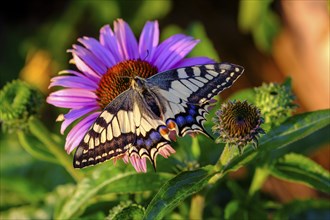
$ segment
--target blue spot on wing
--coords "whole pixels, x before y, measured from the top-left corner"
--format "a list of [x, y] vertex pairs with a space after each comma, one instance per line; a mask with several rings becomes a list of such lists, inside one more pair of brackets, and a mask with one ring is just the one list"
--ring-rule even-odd
[[[196, 116], [201, 116], [198, 110], [201, 109], [205, 109], [205, 104], [201, 106], [196, 105], [192, 104], [188, 104], [185, 108], [186, 111], [178, 114], [176, 115], [174, 120], [176, 123], [178, 127], [179, 131], [179, 136], [182, 136], [186, 134], [186, 132], [201, 132], [206, 134], [207, 135], [206, 131], [205, 131], [201, 121], [198, 122], [196, 118], [198, 117]], [[193, 126], [193, 125], [197, 125], [198, 126]]]

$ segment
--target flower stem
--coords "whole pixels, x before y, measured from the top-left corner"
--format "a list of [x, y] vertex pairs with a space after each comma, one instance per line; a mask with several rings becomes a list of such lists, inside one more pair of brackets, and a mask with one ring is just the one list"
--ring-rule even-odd
[[219, 179], [223, 177], [224, 174], [221, 172], [224, 166], [226, 166], [231, 160], [234, 157], [235, 153], [235, 148], [232, 147], [228, 144], [226, 144], [223, 151], [220, 156], [220, 157], [215, 165], [214, 164], [213, 171], [218, 174], [216, 174], [209, 180], [209, 184], [215, 184]]
[[58, 164], [58, 162], [55, 158], [50, 155], [46, 155], [45, 153], [42, 153], [37, 150], [34, 149], [31, 145], [29, 139], [25, 133], [23, 131], [19, 130], [17, 133], [18, 137], [18, 139], [22, 147], [30, 154], [34, 157], [38, 159], [53, 163]]
[[190, 211], [189, 215], [189, 219], [203, 219], [203, 211], [205, 204], [205, 196], [201, 194], [196, 194], [192, 197]]
[[65, 153], [60, 147], [56, 145], [54, 140], [52, 139], [51, 135], [45, 126], [37, 119], [33, 117], [31, 117], [29, 121], [29, 127], [32, 134], [36, 136], [48, 149], [56, 158], [59, 162], [75, 180], [76, 182], [80, 181], [83, 177], [83, 173], [79, 170], [75, 170], [73, 167], [71, 162], [67, 159], [68, 157]]
[[251, 185], [249, 191], [249, 195], [252, 197], [263, 185], [263, 184], [267, 178], [269, 174], [267, 167], [257, 167], [254, 174]]

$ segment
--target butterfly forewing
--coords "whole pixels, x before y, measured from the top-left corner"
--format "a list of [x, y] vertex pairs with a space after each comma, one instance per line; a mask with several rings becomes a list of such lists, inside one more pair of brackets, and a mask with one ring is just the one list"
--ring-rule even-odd
[[164, 110], [165, 121], [172, 120], [176, 122], [178, 129], [178, 135], [183, 136], [188, 133], [197, 132], [207, 134], [203, 126], [210, 102], [211, 98], [218, 94], [225, 89], [230, 87], [244, 71], [243, 67], [233, 64], [222, 63], [218, 64], [212, 64], [188, 67], [185, 67], [161, 73], [147, 79], [147, 81], [156, 94], [160, 94]]
[[[131, 87], [117, 97], [105, 108], [86, 134], [78, 146], [74, 158], [74, 167], [80, 168], [125, 155], [130, 156], [135, 155], [141, 158], [146, 157], [154, 164], [155, 158], [161, 148], [169, 144], [169, 137], [163, 135], [164, 128], [172, 128], [175, 124], [175, 130], [179, 136], [184, 136], [185, 134], [197, 132], [207, 134], [203, 126], [211, 98], [232, 85], [235, 80], [243, 73], [243, 68], [237, 65], [224, 63], [214, 64], [202, 65], [180, 68], [159, 73], [145, 80], [139, 81], [141, 88], [135, 88]], [[137, 81], [142, 78], [136, 78]]]

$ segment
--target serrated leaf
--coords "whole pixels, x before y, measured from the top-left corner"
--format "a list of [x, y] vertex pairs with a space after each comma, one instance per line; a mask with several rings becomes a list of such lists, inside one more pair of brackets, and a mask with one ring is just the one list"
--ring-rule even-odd
[[[287, 120], [281, 125], [277, 127], [270, 131], [260, 138], [259, 142], [259, 146], [257, 150], [253, 150], [251, 147], [247, 147], [242, 155], [236, 157], [224, 167], [223, 172], [227, 173], [227, 172], [239, 169], [239, 168], [253, 160], [258, 158], [260, 159], [259, 163], [262, 164], [271, 162], [269, 157], [273, 155], [267, 155], [273, 152], [271, 150], [281, 150], [281, 148], [284, 148], [291, 144], [319, 131], [320, 129], [324, 128], [330, 124], [330, 110], [320, 110], [313, 112], [305, 113], [297, 115], [291, 117]], [[278, 158], [279, 157], [284, 155], [277, 154]]]
[[124, 172], [120, 167], [108, 166], [99, 166], [99, 167], [93, 174], [93, 175], [84, 179], [78, 183], [75, 191], [72, 195], [66, 202], [59, 213], [59, 215], [54, 217], [57, 219], [69, 219], [77, 216], [86, 208], [93, 197], [100, 193], [128, 193], [132, 192], [145, 191], [156, 190], [160, 188], [163, 183], [171, 177], [171, 174], [157, 173], [152, 172], [143, 174], [139, 174], [134, 171], [128, 171]]
[[186, 198], [194, 193], [199, 191], [207, 184], [209, 179], [215, 174], [211, 172], [213, 166], [208, 166], [193, 171], [189, 171], [183, 172], [167, 182], [163, 185], [147, 207], [144, 219], [153, 219], [151, 220], [161, 219], [173, 209], [181, 202]]
[[330, 173], [315, 162], [308, 158], [302, 155], [292, 153], [286, 155], [282, 158], [281, 158], [272, 166], [270, 170], [271, 174], [281, 179], [302, 183], [318, 190], [326, 193], [330, 193]]

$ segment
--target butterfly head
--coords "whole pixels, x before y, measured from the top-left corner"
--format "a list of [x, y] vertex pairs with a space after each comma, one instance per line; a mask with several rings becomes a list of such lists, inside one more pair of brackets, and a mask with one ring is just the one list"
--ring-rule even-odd
[[146, 86], [145, 87], [146, 81], [144, 78], [137, 76], [135, 76], [135, 77], [131, 79], [131, 88], [133, 89], [141, 92], [144, 91]]

